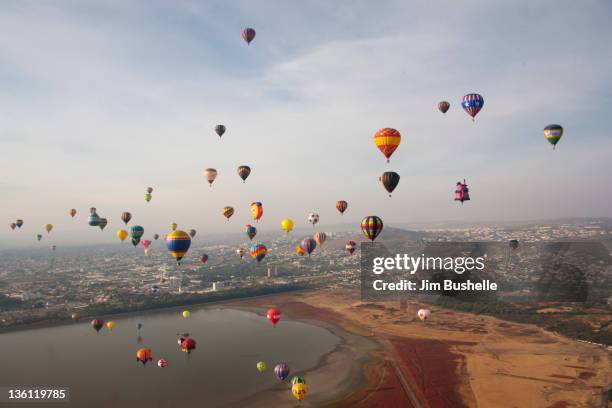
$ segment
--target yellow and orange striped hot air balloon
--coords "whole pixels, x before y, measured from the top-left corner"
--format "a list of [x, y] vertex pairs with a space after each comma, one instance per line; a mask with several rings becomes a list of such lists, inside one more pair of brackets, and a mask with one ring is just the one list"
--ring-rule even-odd
[[399, 132], [392, 128], [384, 128], [377, 131], [374, 136], [374, 142], [377, 147], [384, 155], [387, 159], [388, 163], [391, 156], [399, 145], [401, 140], [401, 136]]
[[223, 206], [222, 212], [223, 216], [229, 221], [230, 217], [234, 214], [234, 208], [230, 206], [225, 206], [224, 208]]

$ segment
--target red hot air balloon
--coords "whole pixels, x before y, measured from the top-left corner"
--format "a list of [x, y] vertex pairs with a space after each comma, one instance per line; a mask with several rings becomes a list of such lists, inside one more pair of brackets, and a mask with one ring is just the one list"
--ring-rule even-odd
[[280, 310], [275, 308], [272, 308], [267, 311], [267, 319], [275, 326], [280, 320], [281, 316], [281, 312]]
[[449, 109], [450, 107], [450, 103], [446, 101], [442, 101], [438, 103], [438, 109], [441, 113], [445, 114]]
[[342, 200], [338, 201], [337, 200], [336, 206], [337, 210], [342, 214], [345, 212], [348, 206], [348, 204], [346, 201]]
[[208, 258], [209, 258], [207, 254], [202, 254], [199, 258], [200, 262], [203, 264], [205, 264], [207, 262]]
[[351, 240], [350, 240], [346, 242], [345, 248], [351, 255], [353, 254], [355, 250], [357, 245], [355, 241]]
[[256, 35], [256, 33], [254, 29], [252, 28], [246, 27], [248, 28], [243, 29], [242, 33], [242, 37], [244, 41], [246, 41], [249, 46], [251, 41], [252, 42]]
[[101, 319], [95, 319], [91, 321], [91, 323], [92, 327], [97, 331], [95, 332], [99, 332], [100, 330], [104, 325], [104, 321]]

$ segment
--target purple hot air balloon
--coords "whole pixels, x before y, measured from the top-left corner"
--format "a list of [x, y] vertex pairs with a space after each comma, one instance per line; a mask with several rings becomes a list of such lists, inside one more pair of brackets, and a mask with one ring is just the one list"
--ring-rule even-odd
[[275, 366], [274, 370], [274, 374], [276, 378], [282, 381], [287, 378], [290, 372], [290, 370], [289, 366], [285, 363], [280, 363]]
[[248, 28], [243, 29], [242, 34], [242, 38], [246, 41], [249, 46], [250, 44], [250, 43], [255, 37], [256, 33], [254, 29], [252, 28], [246, 27]]
[[301, 246], [304, 250], [309, 256], [313, 252], [317, 245], [316, 241], [314, 239], [310, 238], [306, 238], [302, 241]]

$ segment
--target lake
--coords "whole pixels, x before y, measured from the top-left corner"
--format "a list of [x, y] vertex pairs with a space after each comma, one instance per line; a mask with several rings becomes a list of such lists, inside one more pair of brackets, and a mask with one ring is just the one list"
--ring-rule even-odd
[[[66, 386], [70, 388], [70, 404], [58, 403], [51, 406], [94, 407], [175, 407], [186, 404], [204, 407], [226, 406], [279, 383], [272, 373], [276, 362], [288, 362], [292, 374], [314, 367], [322, 356], [335, 348], [341, 339], [323, 328], [284, 317], [274, 328], [263, 315], [241, 310], [207, 307], [192, 310], [189, 319], [182, 318], [181, 310], [167, 310], [137, 315], [113, 318], [117, 326], [111, 331], [105, 327], [97, 334], [88, 321], [81, 321], [71, 324], [4, 333], [0, 335], [2, 366], [0, 373], [0, 386]], [[176, 335], [185, 331], [197, 342], [197, 348], [189, 355], [180, 351]], [[142, 347], [151, 348], [154, 360], [144, 366], [136, 361], [136, 351]], [[267, 364], [267, 370], [263, 373], [257, 372], [256, 363], [261, 360]], [[162, 357], [168, 361], [167, 367], [158, 369], [156, 361]], [[30, 405], [40, 407], [49, 404], [39, 403]], [[138, 332], [136, 324], [140, 322], [143, 326]], [[289, 377], [285, 382], [290, 393]]]

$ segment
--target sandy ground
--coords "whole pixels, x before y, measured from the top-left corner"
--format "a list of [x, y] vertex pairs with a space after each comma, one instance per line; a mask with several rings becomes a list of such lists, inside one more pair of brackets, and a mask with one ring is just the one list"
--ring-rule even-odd
[[248, 406], [307, 406], [412, 407], [496, 407], [521, 408], [606, 407], [601, 394], [612, 382], [612, 358], [610, 352], [601, 347], [568, 339], [533, 326], [506, 322], [490, 317], [432, 308], [432, 318], [424, 324], [416, 318], [416, 311], [425, 305], [408, 302], [406, 310], [400, 311], [399, 302], [360, 303], [358, 290], [335, 290], [275, 295], [269, 297], [233, 302], [229, 305], [264, 308], [275, 306], [293, 318], [322, 321], [343, 340], [338, 349], [325, 357], [319, 366], [304, 375], [310, 388], [307, 400], [297, 403], [288, 391], [289, 386], [280, 386], [256, 396]]

